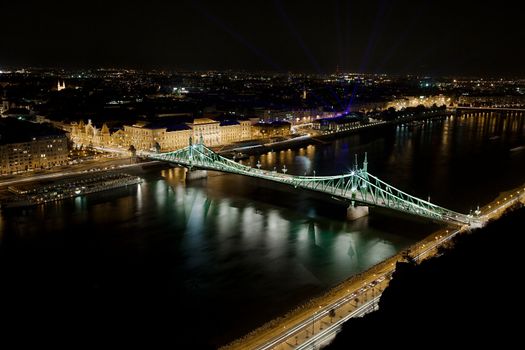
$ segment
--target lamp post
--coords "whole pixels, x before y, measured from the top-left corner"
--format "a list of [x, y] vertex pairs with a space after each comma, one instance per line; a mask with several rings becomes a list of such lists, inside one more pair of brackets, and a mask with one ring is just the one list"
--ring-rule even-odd
[[315, 333], [315, 317], [317, 313], [317, 312], [318, 311], [314, 312], [312, 320], [312, 339]]
[[314, 336], [315, 332], [315, 318], [318, 312], [320, 311], [321, 307], [320, 305], [318, 310], [314, 312], [312, 320], [312, 337]]

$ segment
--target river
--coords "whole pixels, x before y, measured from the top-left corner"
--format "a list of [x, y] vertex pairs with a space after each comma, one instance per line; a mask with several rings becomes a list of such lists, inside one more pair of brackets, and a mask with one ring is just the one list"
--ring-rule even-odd
[[[436, 229], [437, 225], [418, 220], [371, 211], [371, 216], [347, 223], [345, 205], [326, 198], [241, 176], [211, 173], [207, 179], [184, 183], [182, 168], [146, 171], [141, 185], [48, 204], [38, 207], [0, 212], [0, 285], [13, 295], [23, 290], [32, 290], [28, 297], [38, 298], [38, 293], [75, 295], [106, 301], [133, 300], [137, 308], [158, 307], [161, 316], [172, 315], [164, 322], [177, 334], [173, 338], [173, 346], [191, 343], [195, 348], [225, 344], [348, 278], [395, 254]], [[327, 143], [253, 156], [243, 163], [254, 165], [260, 160], [263, 169], [281, 169], [285, 164], [289, 174], [329, 175], [349, 172], [356, 153], [362, 162], [364, 152], [368, 152], [369, 172], [405, 191], [450, 209], [468, 213], [496, 196], [499, 192], [521, 184], [525, 178], [525, 115], [505, 116], [479, 113], [469, 117], [454, 116], [411, 126], [401, 125], [354, 134]], [[182, 318], [183, 326], [175, 328], [176, 320]]]

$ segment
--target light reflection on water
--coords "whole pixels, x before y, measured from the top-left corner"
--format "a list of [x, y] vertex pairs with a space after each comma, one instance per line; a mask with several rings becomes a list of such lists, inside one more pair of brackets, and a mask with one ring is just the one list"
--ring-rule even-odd
[[[346, 207], [325, 198], [244, 177], [211, 173], [207, 179], [184, 183], [185, 169], [175, 168], [141, 174], [147, 181], [137, 186], [17, 211], [16, 217], [0, 213], [0, 249], [25, 261], [39, 261], [38, 269], [29, 264], [23, 272], [29, 276], [33, 273], [55, 275], [63, 273], [87, 291], [95, 284], [103, 291], [120, 290], [141, 299], [143, 294], [153, 293], [158, 300], [165, 301], [167, 310], [192, 309], [186, 313], [188, 328], [181, 333], [195, 341], [197, 335], [202, 343], [220, 344], [244, 333], [343, 280], [398, 252], [431, 231], [433, 226], [376, 214], [353, 222], [345, 222]], [[391, 184], [423, 198], [431, 197], [433, 202], [466, 212], [475, 202], [485, 203], [496, 193], [521, 182], [525, 176], [525, 152], [509, 152], [510, 148], [525, 144], [524, 117], [500, 118], [487, 114], [477, 118], [452, 117], [415, 127], [399, 126], [387, 131], [346, 137], [331, 143], [273, 152], [251, 157], [243, 162], [254, 167], [259, 159], [263, 169], [281, 169], [285, 164], [290, 174], [336, 174], [352, 169], [355, 154], [368, 153], [370, 171]], [[48, 264], [49, 256], [68, 267], [63, 270], [51, 269]], [[2, 257], [4, 266], [15, 266], [13, 261]], [[509, 131], [504, 129], [505, 122], [511, 126]], [[192, 320], [200, 325], [192, 328]]]

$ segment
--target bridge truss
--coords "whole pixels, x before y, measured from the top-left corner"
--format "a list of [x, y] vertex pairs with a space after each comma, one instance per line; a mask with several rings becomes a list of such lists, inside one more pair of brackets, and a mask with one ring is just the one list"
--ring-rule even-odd
[[410, 195], [388, 184], [376, 177], [368, 173], [366, 155], [362, 168], [355, 167], [350, 173], [334, 176], [301, 176], [286, 174], [285, 167], [282, 173], [275, 171], [260, 169], [260, 164], [255, 168], [243, 165], [219, 155], [208, 148], [201, 142], [193, 145], [190, 140], [190, 145], [182, 149], [173, 152], [150, 154], [149, 158], [172, 163], [193, 169], [211, 170], [259, 178], [289, 185], [298, 188], [321, 192], [349, 202], [353, 205], [358, 205], [382, 207], [451, 224], [470, 225], [473, 220], [473, 216], [458, 213]]

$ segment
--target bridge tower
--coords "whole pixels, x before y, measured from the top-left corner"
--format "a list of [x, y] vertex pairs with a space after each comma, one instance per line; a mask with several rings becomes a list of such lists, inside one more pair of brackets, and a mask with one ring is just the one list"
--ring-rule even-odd
[[[356, 202], [352, 199], [351, 203], [347, 209], [347, 219], [351, 221], [356, 220], [369, 214], [369, 206], [364, 206], [356, 205]], [[360, 170], [358, 166], [358, 162], [357, 153], [355, 156], [354, 171], [361, 173], [362, 178], [368, 178], [368, 173], [367, 171], [368, 167], [367, 154], [365, 151], [365, 157], [363, 162], [363, 166]], [[355, 188], [360, 184], [352, 177], [352, 188]]]
[[193, 164], [194, 158], [196, 154], [194, 148], [197, 147], [203, 148], [203, 144], [202, 133], [200, 139], [200, 144], [193, 144], [193, 140], [191, 136], [189, 138], [188, 156], [189, 160], [189, 166], [185, 168], [185, 178], [186, 182], [194, 180], [206, 179], [208, 175], [206, 170], [193, 169]]

